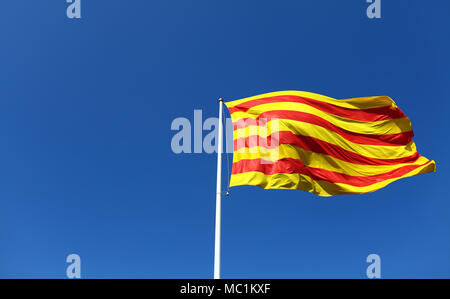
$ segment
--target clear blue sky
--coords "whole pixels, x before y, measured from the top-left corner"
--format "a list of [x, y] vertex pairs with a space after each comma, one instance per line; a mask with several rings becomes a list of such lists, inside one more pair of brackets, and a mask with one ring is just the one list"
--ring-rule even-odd
[[251, 1], [169, 0], [150, 1], [82, 0], [82, 20], [70, 20], [65, 15], [66, 0], [2, 1], [0, 24], [0, 278], [65, 278], [67, 255], [75, 252], [82, 257], [82, 278], [212, 278], [213, 258], [216, 156], [205, 154], [175, 155], [171, 150], [171, 121], [178, 116], [193, 119], [194, 109], [202, 109], [204, 118], [217, 116], [217, 97], [232, 100], [267, 92], [290, 89], [320, 93], [336, 98], [390, 95], [411, 119], [419, 152], [437, 163], [437, 172], [398, 181], [373, 194], [323, 199], [302, 191], [264, 190], [254, 187], [237, 187], [223, 203], [223, 278], [365, 278], [367, 256], [373, 252], [381, 256], [383, 278], [450, 278], [449, 114], [450, 74], [450, 5], [448, 1], [382, 0], [382, 20], [371, 20], [366, 17], [366, 1], [306, 0]]

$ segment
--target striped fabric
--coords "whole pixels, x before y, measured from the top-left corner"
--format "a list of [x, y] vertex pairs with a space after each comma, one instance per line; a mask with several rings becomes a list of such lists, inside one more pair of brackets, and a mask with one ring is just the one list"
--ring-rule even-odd
[[434, 172], [436, 168], [435, 163], [418, 154], [414, 143], [411, 122], [389, 97], [383, 96], [338, 100], [312, 93], [296, 91], [282, 91], [252, 97], [226, 103], [233, 121], [234, 131], [234, 149], [232, 173], [230, 186], [253, 185], [268, 189], [298, 189], [314, 193], [320, 196], [329, 196], [343, 194], [359, 194], [375, 191], [398, 179], [428, 172]]

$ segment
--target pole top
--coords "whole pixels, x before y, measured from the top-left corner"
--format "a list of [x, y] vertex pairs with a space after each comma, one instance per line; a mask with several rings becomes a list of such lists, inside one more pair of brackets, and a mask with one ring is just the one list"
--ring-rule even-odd
[[219, 98], [218, 102], [219, 100], [219, 102], [223, 102], [223, 98]]

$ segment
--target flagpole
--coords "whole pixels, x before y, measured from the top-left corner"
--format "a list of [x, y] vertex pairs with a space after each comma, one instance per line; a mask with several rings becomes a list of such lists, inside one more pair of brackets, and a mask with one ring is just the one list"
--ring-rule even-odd
[[221, 97], [219, 100], [219, 112], [218, 135], [218, 143], [217, 151], [218, 155], [217, 162], [217, 173], [216, 196], [216, 206], [215, 229], [215, 241], [214, 264], [214, 279], [220, 279], [220, 275], [221, 273], [220, 269], [221, 263], [221, 187], [221, 174], [222, 158], [223, 136], [223, 124], [222, 120], [223, 114], [223, 100]]

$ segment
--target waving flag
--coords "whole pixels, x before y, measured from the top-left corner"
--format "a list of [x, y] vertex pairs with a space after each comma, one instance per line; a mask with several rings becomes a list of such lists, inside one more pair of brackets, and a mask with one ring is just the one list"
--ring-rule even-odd
[[282, 91], [252, 97], [226, 103], [233, 121], [234, 131], [234, 146], [233, 165], [230, 186], [245, 185], [253, 185], [268, 189], [298, 189], [314, 193], [321, 196], [329, 196], [343, 194], [358, 194], [372, 192], [402, 178], [435, 171], [436, 167], [435, 162], [427, 159], [419, 154], [413, 141], [413, 133], [410, 121], [389, 97], [383, 96], [338, 100], [312, 93], [296, 91]]

